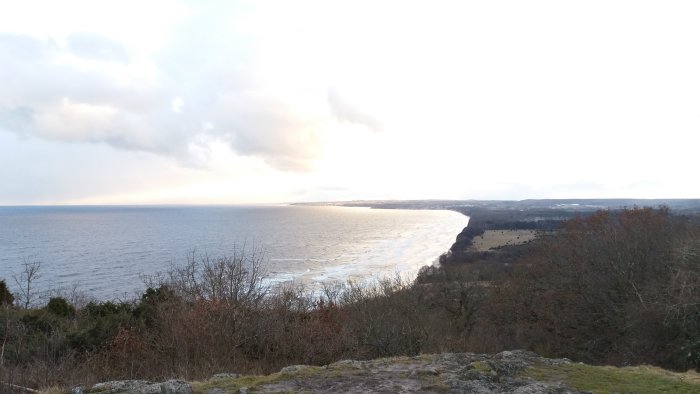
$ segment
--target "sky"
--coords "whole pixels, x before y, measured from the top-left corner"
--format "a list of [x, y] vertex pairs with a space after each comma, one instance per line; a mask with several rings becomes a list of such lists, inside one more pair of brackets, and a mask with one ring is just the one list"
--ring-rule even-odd
[[372, 199], [674, 198], [700, 198], [700, 184], [696, 177], [700, 129], [700, 1], [506, 1], [163, 1], [71, 1], [0, 0], [0, 205], [65, 204], [233, 204]]

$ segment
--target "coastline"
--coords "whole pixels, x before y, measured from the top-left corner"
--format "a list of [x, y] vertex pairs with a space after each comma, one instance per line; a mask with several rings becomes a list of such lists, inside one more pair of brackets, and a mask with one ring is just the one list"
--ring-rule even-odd
[[353, 208], [383, 209], [396, 210], [400, 209], [411, 210], [441, 210], [457, 212], [467, 217], [467, 223], [455, 237], [450, 247], [434, 258], [431, 263], [426, 264], [416, 269], [413, 276], [416, 276], [419, 270], [424, 267], [438, 266], [447, 262], [450, 256], [465, 254], [472, 244], [472, 240], [475, 236], [483, 234], [483, 231], [478, 230], [474, 231], [469, 226], [472, 218], [469, 212], [471, 205], [465, 201], [449, 200], [355, 200], [353, 201], [317, 202], [303, 202], [291, 203], [288, 205], [295, 206], [346, 207]]
[[368, 279], [379, 276], [391, 276], [398, 271], [413, 276], [423, 265], [433, 265], [455, 240], [454, 235], [467, 222], [463, 216], [444, 212], [395, 212], [366, 209], [348, 210], [338, 209], [296, 209], [284, 206], [266, 208], [218, 207], [174, 207], [102, 209], [72, 207], [67, 209], [33, 212], [30, 217], [22, 211], [0, 217], [0, 238], [5, 237], [13, 242], [0, 259], [0, 278], [10, 279], [22, 272], [22, 261], [41, 262], [41, 277], [35, 282], [38, 290], [70, 292], [75, 288], [89, 297], [99, 300], [122, 299], [140, 295], [144, 288], [143, 278], [167, 271], [173, 264], [182, 266], [195, 251], [195, 257], [225, 257], [234, 252], [233, 247], [248, 245], [245, 252], [252, 252], [255, 247], [262, 248], [268, 261], [266, 277], [275, 282], [310, 283]]

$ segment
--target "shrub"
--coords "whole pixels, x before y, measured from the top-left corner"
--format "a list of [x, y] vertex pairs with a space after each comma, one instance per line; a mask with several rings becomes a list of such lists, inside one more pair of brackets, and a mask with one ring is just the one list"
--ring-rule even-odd
[[14, 302], [14, 296], [9, 290], [6, 284], [5, 280], [0, 280], [0, 306], [5, 305], [12, 305]]
[[73, 316], [75, 313], [75, 308], [67, 302], [67, 300], [61, 297], [52, 297], [47, 304], [46, 309], [51, 313], [58, 316], [65, 317]]
[[77, 328], [66, 335], [72, 348], [82, 352], [86, 352], [98, 350], [104, 346], [110, 340], [115, 336], [120, 328], [135, 327], [139, 325], [139, 320], [134, 317], [134, 309], [131, 304], [124, 302], [117, 303], [113, 302], [104, 302], [100, 303], [90, 302], [84, 309], [80, 311]]

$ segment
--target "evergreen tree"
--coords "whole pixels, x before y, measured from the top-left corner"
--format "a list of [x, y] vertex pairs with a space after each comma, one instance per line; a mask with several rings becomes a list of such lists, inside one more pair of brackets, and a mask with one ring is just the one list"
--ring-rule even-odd
[[14, 297], [7, 287], [6, 283], [4, 280], [0, 280], [0, 305], [12, 305], [14, 301]]

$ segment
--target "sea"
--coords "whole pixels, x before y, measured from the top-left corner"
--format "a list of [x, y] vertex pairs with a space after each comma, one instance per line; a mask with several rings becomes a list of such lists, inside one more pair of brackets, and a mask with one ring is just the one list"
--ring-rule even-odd
[[408, 278], [414, 277], [420, 267], [436, 263], [438, 257], [449, 249], [458, 234], [468, 223], [468, 217], [454, 211], [436, 210], [375, 209], [356, 207], [281, 205], [260, 206], [56, 206], [0, 207], [0, 279], [4, 279], [11, 289], [17, 290], [16, 278], [21, 281], [24, 264], [40, 263], [39, 276], [33, 283], [36, 292], [79, 292], [90, 298], [99, 300], [132, 299], [145, 289], [144, 278], [186, 263], [188, 256], [217, 258], [232, 255], [234, 249], [261, 252], [267, 280], [273, 283], [298, 283], [313, 286], [325, 282], [374, 279], [398, 274]]

